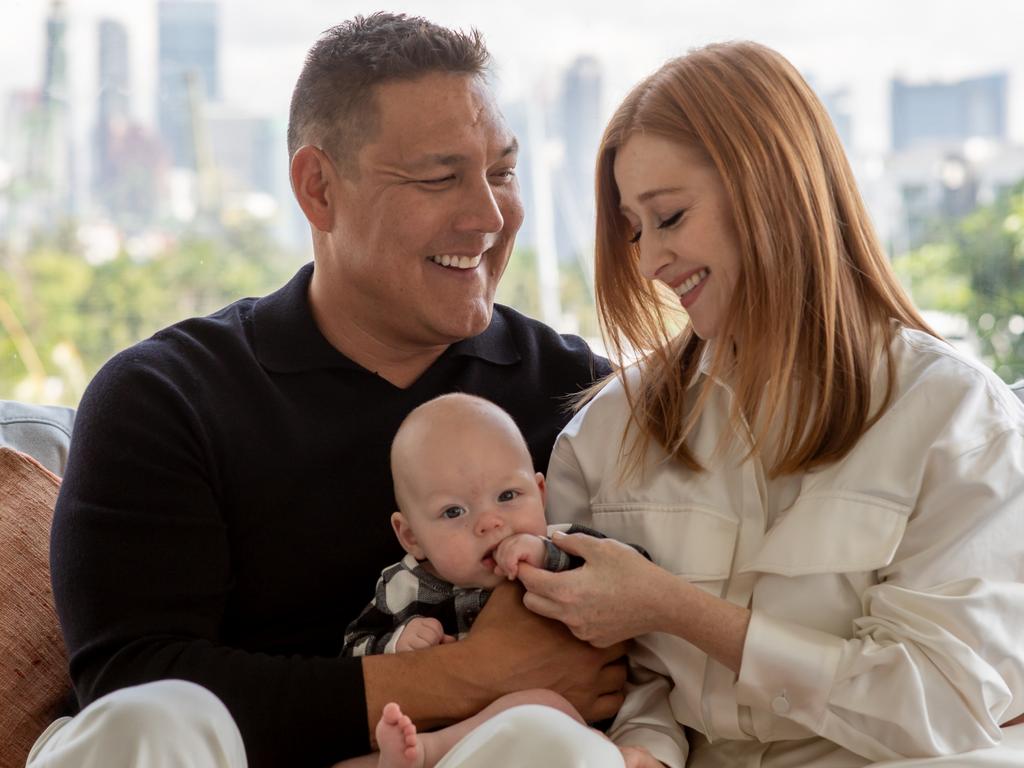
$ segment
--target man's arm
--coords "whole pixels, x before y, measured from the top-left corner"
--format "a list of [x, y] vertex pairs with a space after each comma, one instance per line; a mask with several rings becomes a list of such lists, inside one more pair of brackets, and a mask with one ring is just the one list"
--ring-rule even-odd
[[576, 640], [562, 624], [539, 617], [523, 607], [521, 588], [513, 583], [497, 587], [465, 640], [411, 653], [362, 658], [368, 723], [376, 723], [385, 704], [396, 700], [420, 728], [432, 728], [467, 718], [505, 693], [532, 688], [548, 688], [564, 695], [589, 722], [611, 718], [621, 705], [626, 674], [623, 643], [601, 650]]
[[[171, 382], [165, 368], [147, 364], [147, 350], [136, 348], [110, 362], [89, 387], [77, 414], [68, 467], [55, 513], [51, 542], [51, 564], [55, 602], [69, 652], [71, 676], [82, 707], [116, 689], [174, 677], [203, 685], [223, 701], [238, 724], [251, 766], [320, 765], [367, 750], [361, 662], [315, 654], [252, 649], [258, 643], [255, 611], [237, 604], [238, 531], [225, 522], [225, 501], [217, 492], [218, 467], [211, 457], [203, 420], [193, 406], [203, 395], [200, 383], [187, 390], [184, 375]], [[245, 636], [236, 629], [245, 610]]]

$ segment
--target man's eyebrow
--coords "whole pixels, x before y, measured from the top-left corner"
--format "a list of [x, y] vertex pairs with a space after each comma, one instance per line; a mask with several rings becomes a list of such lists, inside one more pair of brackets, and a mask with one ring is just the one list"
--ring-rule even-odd
[[[422, 157], [411, 163], [411, 167], [440, 166], [452, 167], [464, 163], [466, 159], [466, 155], [455, 153], [451, 154], [429, 154]], [[500, 152], [500, 158], [505, 158], [518, 152], [519, 147], [517, 139], [513, 138], [509, 144]]]

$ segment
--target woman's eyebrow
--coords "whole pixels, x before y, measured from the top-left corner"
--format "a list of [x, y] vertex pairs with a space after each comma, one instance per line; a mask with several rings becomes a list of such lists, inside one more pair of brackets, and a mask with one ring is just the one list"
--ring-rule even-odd
[[685, 187], [679, 186], [672, 187], [663, 187], [645, 191], [638, 196], [638, 202], [646, 202], [655, 197], [666, 194], [680, 192], [685, 190]]

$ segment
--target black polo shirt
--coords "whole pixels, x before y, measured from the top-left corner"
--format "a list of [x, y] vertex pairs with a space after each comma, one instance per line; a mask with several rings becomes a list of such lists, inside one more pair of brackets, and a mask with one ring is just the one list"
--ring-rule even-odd
[[506, 307], [497, 306], [487, 331], [449, 347], [413, 385], [402, 390], [345, 357], [327, 342], [314, 323], [307, 297], [313, 265], [306, 265], [284, 288], [263, 298], [241, 300], [210, 316], [184, 321], [115, 356], [91, 382], [77, 414], [67, 470], [56, 509], [51, 549], [55, 599], [71, 655], [72, 675], [82, 707], [111, 690], [162, 678], [192, 679], [220, 696], [238, 722], [252, 766], [320, 766], [369, 750], [360, 660], [338, 658], [345, 627], [370, 600], [379, 571], [403, 555], [388, 522], [394, 503], [388, 460], [389, 442], [410, 409], [440, 394], [458, 390], [486, 397], [507, 410], [522, 428], [538, 470], [545, 470], [554, 438], [567, 420], [566, 398], [609, 370], [577, 337], [562, 336]]

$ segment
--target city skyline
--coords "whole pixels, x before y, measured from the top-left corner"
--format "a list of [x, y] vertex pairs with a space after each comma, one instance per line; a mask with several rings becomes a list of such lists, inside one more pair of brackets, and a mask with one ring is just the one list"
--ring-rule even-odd
[[[0, 237], [7, 260], [34, 259], [42, 242], [60, 243], [60, 256], [79, 260], [75, 269], [158, 274], [185, 255], [201, 275], [208, 251], [232, 259], [240, 238], [252, 237], [257, 264], [246, 263], [245, 276], [272, 272], [280, 261], [309, 259], [309, 226], [291, 195], [284, 135], [291, 89], [309, 44], [323, 27], [364, 9], [312, 0], [295, 0], [296, 7], [317, 12], [277, 18], [280, 29], [240, 16], [240, 0], [145, 0], [135, 5], [107, 0], [17, 0], [0, 10]], [[615, 33], [617, 44], [601, 45], [609, 30], [607, 18], [595, 13], [588, 25], [568, 25], [561, 4], [528, 36], [505, 8], [500, 20], [453, 0], [443, 5], [413, 1], [406, 9], [463, 29], [471, 21], [486, 33], [495, 61], [495, 89], [510, 126], [520, 139], [519, 183], [527, 220], [517, 237], [518, 257], [503, 299], [566, 332], [597, 333], [592, 304], [593, 164], [601, 130], [627, 88], [673, 53], [726, 37], [757, 39], [782, 52], [801, 70], [834, 119], [883, 247], [919, 286], [930, 308], [966, 299], [955, 290], [920, 280], [924, 265], [947, 262], [957, 245], [947, 240], [974, 219], [1003, 213], [1024, 178], [1024, 142], [1021, 138], [1022, 56], [1005, 56], [1006, 34], [979, 47], [971, 28], [999, 3], [983, 0], [969, 21], [951, 28], [948, 3], [933, 4], [924, 16], [916, 0], [906, 0], [866, 39], [862, 29], [846, 29], [834, 18], [812, 44], [834, 49], [827, 67], [784, 27], [792, 20], [752, 12], [741, 24], [710, 13], [695, 19], [685, 44], [652, 32], [654, 3], [638, 0]], [[4, 67], [4, 39], [14, 10], [22, 20], [21, 67]], [[966, 345], [967, 316], [941, 311], [935, 314]], [[920, 33], [901, 48], [884, 48], [900, 28], [898, 16]], [[920, 56], [921, 44], [957, 53], [935, 61]], [[1024, 320], [1014, 314], [1005, 332], [1017, 338]], [[842, 53], [858, 49], [861, 61], [852, 69]], [[923, 58], [913, 68], [896, 65], [910, 54]], [[988, 314], [988, 326], [979, 325], [975, 342], [996, 326]], [[741, 0], [724, 0], [730, 9], [752, 8]], [[876, 104], [865, 109], [865, 94], [874, 91]], [[728, 27], [735, 35], [712, 34]], [[647, 48], [630, 46], [642, 37]]]
[[[508, 99], [550, 88], [555, 98], [556, 74], [580, 56], [596, 56], [605, 72], [604, 116], [634, 81], [669, 57], [701, 44], [729, 38], [750, 38], [778, 48], [823, 90], [846, 89], [854, 125], [853, 150], [881, 153], [890, 147], [888, 104], [890, 83], [897, 77], [912, 83], [940, 82], [1005, 72], [1009, 75], [1009, 139], [1024, 141], [1024, 62], [1019, 54], [1019, 29], [1024, 28], [1024, 4], [1000, 0], [978, 0], [967, 16], [959, 3], [909, 0], [896, 4], [871, 0], [854, 8], [838, 3], [789, 2], [784, 13], [744, 0], [687, 6], [640, 0], [631, 4], [629, 14], [594, 11], [581, 2], [542, 3], [531, 0], [509, 7], [481, 7], [466, 0], [411, 0], [393, 8], [424, 15], [440, 23], [480, 28], [495, 56], [499, 92]], [[221, 0], [222, 91], [226, 102], [257, 114], [284, 121], [290, 90], [307, 48], [323, 28], [358, 13], [369, 13], [381, 6], [355, 2], [329, 3], [318, 0], [294, 0], [287, 15], [252, 12], [252, 4], [234, 0]], [[75, 136], [82, 136], [95, 121], [94, 99], [80, 96], [96, 93], [96, 26], [104, 16], [123, 22], [131, 40], [132, 113], [146, 125], [155, 125], [154, 101], [157, 84], [157, 3], [122, 0], [70, 0], [67, 4], [71, 89], [78, 97], [71, 116]], [[42, 78], [45, 23], [51, 0], [12, 0], [0, 13], [0, 92], [37, 87]]]
[[[21, 8], [43, 2], [48, 12], [38, 25], [46, 32], [40, 84], [6, 93], [4, 123], [18, 130], [0, 146], [0, 176], [26, 178], [33, 187], [32, 202], [12, 198], [6, 231], [24, 234], [63, 211], [83, 222], [100, 221], [117, 228], [107, 243], [151, 229], [245, 213], [274, 220], [276, 235], [301, 251], [306, 245], [305, 226], [288, 189], [284, 134], [287, 106], [262, 110], [223, 83], [231, 56], [230, 10], [238, 0], [153, 0], [149, 31], [111, 11], [128, 6], [105, 0], [25, 0]], [[941, 80], [895, 75], [886, 82], [892, 147], [864, 152], [854, 139], [867, 121], [856, 109], [853, 84], [833, 82], [805, 69], [805, 74], [833, 116], [882, 239], [895, 252], [917, 245], [927, 235], [934, 215], [962, 215], [1024, 177], [1024, 142], [1015, 140], [1007, 119], [1024, 99], [1014, 99], [1014, 77], [1008, 69]], [[521, 144], [520, 185], [528, 218], [519, 240], [549, 264], [578, 262], [589, 275], [592, 204], [592, 168], [600, 133], [624, 73], [599, 56], [583, 53], [566, 62], [547, 62], [545, 74], [532, 79], [528, 66], [510, 68], [533, 87], [518, 91], [509, 82], [509, 61], [494, 50], [498, 97]], [[158, 43], [154, 50], [136, 41], [150, 33]], [[93, 91], [82, 86], [90, 69], [97, 75]], [[82, 45], [81, 33], [92, 31], [93, 50]], [[155, 76], [154, 91], [134, 86]], [[17, 150], [36, 142], [40, 152]], [[265, 95], [271, 87], [249, 90]], [[294, 74], [286, 73], [289, 93]]]

